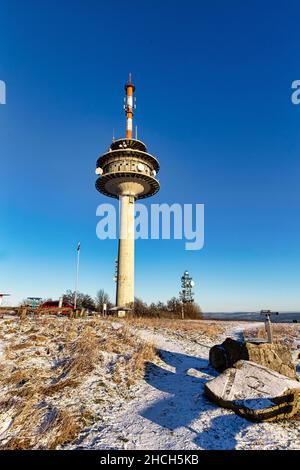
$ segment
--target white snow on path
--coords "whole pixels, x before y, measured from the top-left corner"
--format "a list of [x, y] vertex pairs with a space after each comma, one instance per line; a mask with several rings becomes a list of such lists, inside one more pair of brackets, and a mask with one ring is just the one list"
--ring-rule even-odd
[[[300, 449], [300, 434], [298, 422], [278, 423], [263, 423], [255, 424], [237, 416], [231, 411], [215, 406], [203, 394], [204, 382], [213, 378], [216, 374], [208, 365], [208, 347], [183, 340], [178, 340], [160, 333], [153, 333], [144, 328], [135, 332], [143, 338], [154, 342], [160, 353], [160, 361], [156, 364], [149, 364], [145, 373], [145, 379], [136, 386], [135, 398], [131, 401], [119, 400], [108, 409], [102, 420], [83, 432], [77, 443], [68, 448], [110, 449], [236, 449]], [[236, 326], [232, 332], [236, 336], [241, 333], [241, 326]]]

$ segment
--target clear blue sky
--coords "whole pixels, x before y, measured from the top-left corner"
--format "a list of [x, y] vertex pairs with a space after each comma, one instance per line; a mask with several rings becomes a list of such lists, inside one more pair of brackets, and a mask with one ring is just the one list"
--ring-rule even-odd
[[147, 202], [205, 203], [205, 248], [200, 251], [185, 251], [183, 241], [138, 241], [136, 247], [136, 294], [148, 301], [168, 298], [178, 294], [180, 277], [185, 268], [189, 270], [196, 282], [196, 299], [205, 311], [253, 310], [263, 308], [300, 310], [300, 195], [299, 191], [300, 167], [300, 107], [291, 104], [291, 81], [300, 79], [299, 56], [299, 2], [216, 0], [175, 2], [165, 1], [35, 1], [0, 0], [0, 78], [7, 84], [7, 105], [0, 105], [0, 148], [1, 170], [0, 199], [0, 291], [12, 292], [11, 303], [28, 296], [57, 297], [67, 289], [74, 288], [76, 243], [81, 240], [81, 257], [80, 290], [94, 296], [98, 288], [105, 288], [114, 299], [115, 286], [112, 279], [117, 248], [117, 241], [101, 241], [96, 238], [96, 208], [99, 203], [112, 201], [97, 193], [94, 186], [96, 158], [110, 145], [113, 127], [117, 137], [124, 135], [123, 87], [129, 71], [133, 72], [137, 101], [136, 123], [139, 127], [139, 137], [160, 160], [161, 192]]

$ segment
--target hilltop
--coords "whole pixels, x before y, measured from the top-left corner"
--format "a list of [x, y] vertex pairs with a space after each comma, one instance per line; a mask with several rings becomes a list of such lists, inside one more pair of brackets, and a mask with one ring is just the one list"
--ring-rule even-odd
[[[257, 335], [262, 335], [261, 323], [202, 320], [194, 321], [139, 319], [104, 319], [98, 318], [74, 319], [45, 317], [20, 321], [16, 318], [7, 318], [0, 321], [1, 368], [0, 383], [0, 408], [1, 412], [0, 445], [2, 449], [181, 449], [300, 449], [299, 422], [297, 417], [287, 422], [253, 424], [229, 411], [214, 405], [203, 394], [204, 383], [216, 376], [216, 372], [208, 366], [208, 353], [211, 346], [224, 340], [226, 336], [241, 337], [246, 329]], [[300, 329], [300, 325], [277, 324], [275, 328], [275, 339], [289, 344], [296, 354]]]

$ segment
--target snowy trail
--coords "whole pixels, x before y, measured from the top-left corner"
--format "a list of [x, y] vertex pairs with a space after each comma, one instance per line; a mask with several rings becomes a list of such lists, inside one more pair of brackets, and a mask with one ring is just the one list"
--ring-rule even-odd
[[[220, 408], [209, 402], [203, 394], [204, 383], [214, 377], [216, 373], [208, 366], [208, 357], [209, 347], [182, 340], [175, 339], [143, 329], [138, 332], [141, 337], [153, 342], [159, 350], [160, 360], [158, 364], [150, 364], [146, 367], [145, 380], [136, 387], [135, 397], [132, 401], [121, 400], [111, 406], [101, 420], [81, 434], [81, 439], [69, 448], [112, 449], [268, 449], [300, 449], [300, 435], [298, 423], [294, 426], [277, 423], [267, 423], [253, 424], [237, 416], [233, 412]], [[241, 326], [234, 328], [233, 334], [241, 335]]]

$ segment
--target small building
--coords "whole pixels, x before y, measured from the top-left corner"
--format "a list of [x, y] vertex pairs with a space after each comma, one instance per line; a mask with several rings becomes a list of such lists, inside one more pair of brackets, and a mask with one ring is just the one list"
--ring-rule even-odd
[[115, 315], [119, 318], [122, 318], [126, 316], [126, 311], [127, 313], [132, 310], [131, 308], [119, 306], [114, 306], [116, 307], [113, 307], [108, 310], [109, 314], [114, 315]]

